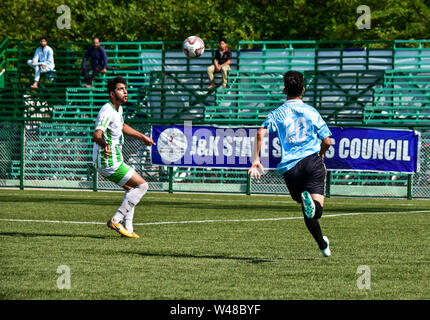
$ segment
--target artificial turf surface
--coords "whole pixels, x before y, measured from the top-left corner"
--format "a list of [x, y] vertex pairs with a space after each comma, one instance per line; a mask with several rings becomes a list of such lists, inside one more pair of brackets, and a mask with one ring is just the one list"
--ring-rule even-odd
[[[329, 237], [333, 257], [323, 258], [315, 242], [305, 227], [299, 206], [287, 196], [260, 196], [148, 193], [135, 209], [135, 231], [142, 237], [138, 239], [121, 238], [115, 231], [107, 228], [106, 223], [121, 203], [123, 194], [119, 192], [90, 192], [2, 189], [0, 193], [0, 299], [232, 299], [430, 299], [430, 200], [410, 200], [343, 198], [326, 199], [323, 216], [320, 221], [323, 233]], [[61, 264], [70, 267], [70, 289], [58, 289], [57, 282], [62, 275], [56, 272]], [[364, 264], [370, 271], [370, 289], [359, 289], [356, 282], [363, 283], [356, 269]]]

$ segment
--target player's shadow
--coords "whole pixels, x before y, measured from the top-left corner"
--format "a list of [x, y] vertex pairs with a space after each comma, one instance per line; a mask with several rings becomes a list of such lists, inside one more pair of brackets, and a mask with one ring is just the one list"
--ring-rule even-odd
[[62, 234], [39, 233], [34, 233], [14, 232], [2, 232], [1, 231], [0, 236], [22, 237], [66, 237], [73, 238], [80, 237], [85, 238], [102, 239], [106, 239], [110, 237], [92, 235]]
[[254, 264], [258, 264], [274, 262], [282, 258], [275, 258], [271, 259], [267, 258], [249, 257], [239, 257], [219, 255], [199, 255], [187, 254], [161, 253], [139, 252], [124, 252], [122, 253], [137, 255], [144, 257], [156, 257], [179, 258], [183, 258], [202, 259], [225, 260], [237, 261], [241, 261]]
[[[112, 205], [119, 206], [122, 200], [123, 195], [117, 198], [112, 197], [111, 199], [99, 199], [89, 198], [87, 199], [83, 198], [49, 197], [44, 196], [39, 198], [34, 197], [28, 198], [23, 197], [19, 199], [19, 203], [46, 203], [46, 202], [55, 204], [59, 203], [60, 204], [64, 203], [65, 205], [72, 204], [85, 205], [89, 205], [94, 206], [92, 205], [103, 206]], [[3, 199], [0, 195], [0, 203]], [[8, 199], [4, 198], [4, 201], [9, 201]]]

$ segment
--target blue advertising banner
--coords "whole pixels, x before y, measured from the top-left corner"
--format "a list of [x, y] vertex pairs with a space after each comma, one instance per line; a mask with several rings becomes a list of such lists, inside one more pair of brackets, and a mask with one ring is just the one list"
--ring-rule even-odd
[[[252, 160], [253, 145], [258, 127], [239, 127], [193, 126], [186, 123], [181, 126], [152, 126], [152, 137], [156, 144], [152, 149], [152, 164], [157, 165], [197, 167], [240, 168], [249, 168]], [[411, 130], [395, 130], [360, 128], [350, 128], [330, 127], [332, 134], [332, 147], [325, 153], [325, 163], [328, 170], [353, 170], [397, 172], [411, 173], [419, 171], [419, 133]], [[267, 169], [276, 167], [280, 160], [282, 152], [280, 143], [276, 133], [265, 136], [262, 147], [260, 157], [263, 166]]]

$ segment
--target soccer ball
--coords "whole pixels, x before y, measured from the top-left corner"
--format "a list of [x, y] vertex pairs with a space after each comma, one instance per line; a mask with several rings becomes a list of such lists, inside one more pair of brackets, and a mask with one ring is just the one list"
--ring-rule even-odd
[[183, 51], [188, 58], [196, 58], [200, 56], [204, 53], [205, 47], [204, 43], [202, 39], [196, 36], [191, 36], [184, 40], [182, 47]]

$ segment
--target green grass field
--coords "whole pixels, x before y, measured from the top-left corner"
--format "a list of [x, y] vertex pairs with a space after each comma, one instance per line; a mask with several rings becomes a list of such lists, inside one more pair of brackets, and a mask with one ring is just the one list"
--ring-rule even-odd
[[[106, 227], [106, 222], [120, 205], [123, 194], [118, 192], [83, 192], [39, 190], [0, 190], [0, 299], [340, 299], [430, 299], [430, 200], [412, 200], [331, 198], [326, 200], [324, 215], [320, 221], [323, 231], [330, 239], [332, 258], [323, 258], [315, 242], [305, 227], [299, 207], [287, 196], [257, 196], [148, 193], [135, 210], [136, 232], [141, 235], [141, 239], [125, 239]], [[67, 265], [71, 271], [71, 289], [57, 289], [57, 267]], [[357, 284], [357, 268], [364, 264], [370, 268], [370, 289], [358, 289]]]

